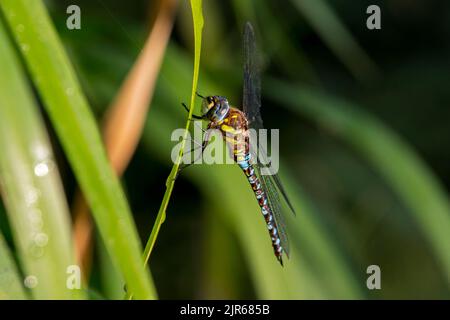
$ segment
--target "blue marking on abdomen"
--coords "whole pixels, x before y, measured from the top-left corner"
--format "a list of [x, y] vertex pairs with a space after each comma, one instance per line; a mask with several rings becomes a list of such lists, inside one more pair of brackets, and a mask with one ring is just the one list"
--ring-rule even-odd
[[251, 156], [249, 152], [242, 161], [236, 163], [240, 166], [240, 167], [242, 170], [246, 170], [250, 165], [250, 162]]

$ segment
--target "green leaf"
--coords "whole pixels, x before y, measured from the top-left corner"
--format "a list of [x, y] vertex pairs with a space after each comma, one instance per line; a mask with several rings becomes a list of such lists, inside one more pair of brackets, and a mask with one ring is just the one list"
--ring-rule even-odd
[[96, 239], [96, 249], [98, 253], [99, 266], [100, 270], [100, 275], [101, 285], [102, 291], [107, 299], [114, 300], [122, 300], [124, 293], [123, 278], [120, 273], [112, 262], [101, 239]]
[[23, 285], [13, 258], [5, 241], [2, 234], [0, 232], [0, 300], [6, 299], [10, 299], [19, 300], [27, 298], [24, 290]]
[[115, 264], [122, 272], [129, 288], [140, 299], [156, 298], [156, 292], [148, 273], [143, 266], [141, 256], [141, 247], [129, 207], [119, 182], [108, 161], [95, 120], [84, 95], [81, 90], [73, 69], [41, 0], [1, 0], [0, 6], [18, 45], [22, 52], [23, 56], [54, 127], [91, 209], [101, 235], [104, 239], [105, 245]]
[[[33, 297], [39, 299], [71, 299], [84, 296], [80, 290], [69, 290], [66, 285], [67, 276], [66, 271], [69, 266], [74, 264], [73, 248], [71, 238], [69, 212], [61, 182], [52, 153], [44, 123], [32, 98], [32, 94], [15, 53], [12, 43], [8, 37], [2, 21], [0, 21], [0, 66], [2, 73], [0, 80], [0, 158], [0, 175], [2, 193], [25, 277], [25, 282], [35, 286], [32, 290]], [[11, 294], [23, 294], [15, 288]]]

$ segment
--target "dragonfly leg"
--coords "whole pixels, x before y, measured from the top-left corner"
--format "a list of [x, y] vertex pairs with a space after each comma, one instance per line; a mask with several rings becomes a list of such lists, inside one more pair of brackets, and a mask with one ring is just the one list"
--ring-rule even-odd
[[[206, 133], [206, 130], [201, 127], [202, 126], [196, 123], [198, 122], [194, 122], [194, 125], [196, 125], [198, 129], [199, 127], [201, 129], [203, 133]], [[193, 139], [194, 143], [198, 143], [194, 140]]]
[[282, 267], [283, 265], [283, 261], [281, 256], [277, 256], [277, 258], [279, 262], [281, 265]]
[[[200, 155], [192, 162], [187, 164], [181, 164], [179, 168], [176, 176], [175, 179], [177, 178], [181, 171], [187, 168], [199, 160], [203, 155], [203, 153], [209, 141], [210, 137], [211, 131], [205, 131], [205, 134], [204, 139], [201, 145], [202, 150], [201, 151]], [[199, 146], [200, 146], [200, 144], [194, 140], [191, 140], [196, 144]], [[192, 150], [191, 150], [188, 152], [192, 152]], [[194, 148], [195, 150], [198, 148]]]
[[186, 169], [187, 168], [193, 164], [198, 160], [198, 157], [195, 161], [194, 159], [194, 162], [186, 164], [181, 164], [175, 177], [175, 181], [177, 179], [182, 170]]
[[182, 154], [185, 155], [186, 155], [190, 153], [199, 149], [200, 147], [201, 149], [201, 145], [199, 146], [198, 146], [187, 151]]
[[[192, 141], [196, 146], [197, 147], [192, 148], [189, 150], [185, 152], [183, 152], [183, 156], [191, 153], [194, 151], [198, 150], [198, 149], [203, 147], [202, 143], [200, 143], [194, 140], [195, 139], [191, 139], [188, 141]], [[187, 167], [184, 165], [179, 166], [183, 168]], [[197, 157], [197, 159], [193, 161], [195, 162], [195, 161], [199, 159]], [[178, 170], [181, 171], [181, 170], [182, 169]]]
[[203, 99], [204, 99], [206, 98], [202, 95], [198, 93], [198, 90], [196, 93], [197, 96]]
[[[204, 116], [201, 116], [195, 115], [193, 113], [192, 118], [202, 120], [200, 119], [204, 119]], [[190, 110], [185, 103], [182, 103], [182, 105], [186, 110], [189, 114]]]

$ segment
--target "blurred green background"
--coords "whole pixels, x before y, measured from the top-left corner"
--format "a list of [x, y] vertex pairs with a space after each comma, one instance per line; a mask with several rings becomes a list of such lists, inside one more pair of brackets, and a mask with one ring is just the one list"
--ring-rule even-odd
[[[263, 60], [262, 114], [266, 128], [280, 128], [281, 176], [297, 210], [297, 217], [286, 217], [293, 252], [283, 268], [278, 266], [254, 197], [237, 166], [195, 166], [183, 171], [178, 180], [150, 261], [150, 268], [159, 298], [251, 298], [412, 299], [450, 299], [450, 217], [448, 198], [450, 182], [450, 60], [450, 3], [436, 0], [336, 1], [299, 0], [203, 1], [204, 24], [199, 90], [204, 95], [226, 95], [232, 104], [240, 105], [242, 81], [241, 33], [244, 21], [250, 20], [255, 27]], [[156, 13], [157, 1], [137, 0], [54, 0], [45, 2], [99, 124], [138, 55]], [[179, 1], [176, 20], [139, 146], [121, 181], [143, 244], [147, 240], [164, 194], [166, 179], [172, 166], [170, 132], [185, 125], [186, 113], [179, 105], [190, 98], [193, 58], [193, 40], [191, 12], [188, 1]], [[94, 248], [90, 287], [101, 296], [121, 298], [122, 283], [108, 268], [100, 244]], [[50, 121], [42, 108], [69, 204], [73, 202], [77, 181]], [[80, 5], [83, 29], [71, 31], [66, 28], [66, 8], [71, 4]], [[381, 30], [368, 30], [366, 8], [373, 3], [381, 7]], [[374, 264], [381, 267], [381, 290], [367, 290], [367, 267]], [[3, 207], [0, 211], [0, 228], [13, 253], [15, 245]]]

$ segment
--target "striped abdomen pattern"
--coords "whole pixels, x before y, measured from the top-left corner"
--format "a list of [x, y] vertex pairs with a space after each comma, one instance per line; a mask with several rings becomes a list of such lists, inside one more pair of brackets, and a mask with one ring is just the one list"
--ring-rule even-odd
[[[247, 161], [237, 162], [243, 171], [247, 178], [254, 192], [267, 226], [271, 239], [275, 254], [280, 263], [283, 264], [282, 257], [283, 249], [281, 245], [281, 241], [279, 236], [276, 223], [274, 219], [273, 214], [269, 206], [267, 196], [262, 187], [259, 179], [255, 173], [253, 166], [249, 163], [249, 159]], [[250, 158], [248, 154], [247, 158]]]
[[243, 112], [235, 108], [231, 108], [226, 118], [220, 121], [210, 123], [208, 129], [218, 128], [222, 131], [223, 136], [229, 147], [231, 155], [236, 163], [240, 166], [247, 178], [254, 192], [267, 226], [271, 239], [275, 255], [281, 264], [283, 264], [282, 259], [283, 248], [281, 245], [281, 241], [273, 214], [269, 204], [267, 195], [264, 191], [260, 181], [256, 174], [255, 170], [250, 162], [251, 155], [249, 145], [248, 122]]

